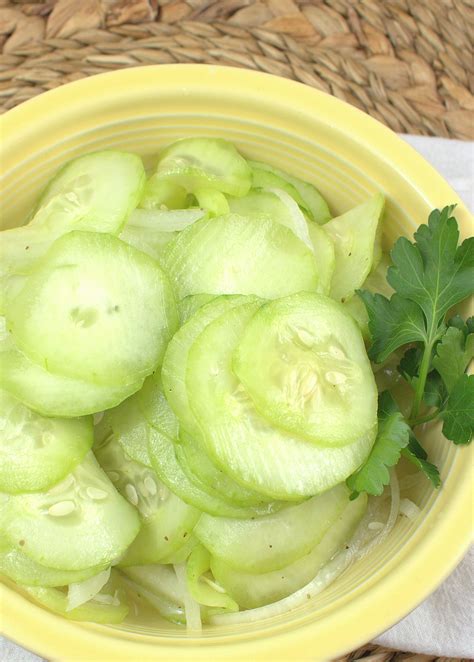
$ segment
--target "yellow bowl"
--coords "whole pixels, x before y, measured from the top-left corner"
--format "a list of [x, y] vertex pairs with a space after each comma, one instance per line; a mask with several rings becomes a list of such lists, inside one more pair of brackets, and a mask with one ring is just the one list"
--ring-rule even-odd
[[[410, 235], [434, 207], [458, 202], [456, 214], [465, 235], [470, 233], [472, 220], [454, 191], [417, 153], [383, 125], [337, 99], [288, 80], [244, 70], [198, 65], [174, 65], [129, 69], [97, 76], [55, 89], [10, 111], [1, 119], [2, 153], [1, 201], [4, 227], [21, 224], [42, 186], [63, 162], [81, 153], [111, 147], [139, 152], [148, 163], [160, 147], [182, 136], [221, 136], [234, 142], [244, 154], [273, 164], [317, 184], [335, 212], [341, 212], [380, 189], [387, 195], [386, 240], [389, 245], [400, 233]], [[403, 617], [435, 589], [460, 560], [470, 541], [472, 490], [471, 481], [472, 449], [457, 449], [434, 430], [428, 441], [431, 457], [442, 468], [443, 488], [435, 492], [422, 476], [415, 497], [422, 510], [416, 521], [401, 517], [389, 539], [343, 575], [321, 596], [289, 614], [249, 625], [207, 628], [200, 638], [186, 636], [185, 630], [159, 621], [113, 627], [69, 622], [31, 603], [8, 585], [3, 586], [0, 597], [5, 635], [50, 659], [144, 660], [149, 659], [197, 660], [208, 659], [288, 660], [327, 659], [340, 655], [371, 639]]]

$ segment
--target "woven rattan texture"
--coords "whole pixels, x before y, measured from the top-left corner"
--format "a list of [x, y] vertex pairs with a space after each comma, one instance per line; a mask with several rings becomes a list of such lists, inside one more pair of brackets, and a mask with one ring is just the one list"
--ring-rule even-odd
[[246, 67], [292, 78], [333, 94], [361, 108], [396, 131], [468, 139], [474, 137], [474, 65], [472, 36], [474, 32], [474, 0], [317, 0], [313, 1], [271, 0], [256, 2], [249, 0], [170, 0], [46, 0], [41, 2], [0, 0], [0, 107], [6, 110], [37, 94], [72, 80], [113, 69], [148, 64], [183, 62], [204, 62]]
[[[0, 110], [4, 111], [36, 95], [70, 81], [113, 69], [143, 65], [183, 62], [214, 63], [255, 69], [295, 79], [336, 96], [364, 110], [396, 131], [468, 139], [474, 138], [474, 65], [472, 36], [474, 32], [474, 0], [317, 0], [313, 1], [271, 0], [256, 2], [249, 0], [76, 0], [14, 1], [0, 0]], [[440, 661], [447, 662], [454, 658], [439, 658], [396, 652], [369, 644], [337, 662]]]

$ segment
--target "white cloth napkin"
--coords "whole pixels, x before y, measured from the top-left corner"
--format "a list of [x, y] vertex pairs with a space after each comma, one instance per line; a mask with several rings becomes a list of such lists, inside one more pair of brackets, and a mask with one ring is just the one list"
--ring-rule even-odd
[[[474, 658], [474, 550], [471, 550], [459, 566], [438, 590], [403, 620], [376, 639], [375, 643], [395, 649], [446, 657]], [[402, 137], [426, 158], [446, 179], [470, 208], [474, 209], [474, 142], [467, 142], [438, 138], [403, 135]], [[43, 659], [3, 638], [0, 641], [0, 661], [5, 662], [42, 662]]]

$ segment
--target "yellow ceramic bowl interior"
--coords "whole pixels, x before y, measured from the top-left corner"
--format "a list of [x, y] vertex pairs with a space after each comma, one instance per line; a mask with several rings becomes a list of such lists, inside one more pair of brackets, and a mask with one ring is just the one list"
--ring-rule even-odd
[[[268, 162], [316, 184], [336, 214], [345, 211], [379, 189], [387, 196], [385, 239], [387, 247], [402, 233], [410, 235], [434, 207], [458, 202], [457, 217], [465, 235], [472, 233], [472, 221], [465, 207], [444, 180], [413, 150], [387, 128], [342, 101], [288, 80], [244, 70], [196, 65], [174, 65], [124, 70], [91, 78], [53, 90], [8, 112], [1, 120], [2, 157], [1, 206], [3, 227], [21, 224], [41, 188], [63, 163], [80, 154], [109, 147], [140, 153], [149, 165], [159, 148], [183, 136], [219, 136], [234, 142], [245, 156]], [[431, 431], [428, 446], [432, 458], [441, 468], [443, 488], [435, 492], [422, 477], [413, 497], [422, 509], [416, 522], [402, 517], [387, 541], [344, 574], [323, 595], [289, 614], [249, 625], [207, 628], [199, 638], [186, 636], [185, 630], [158, 620], [113, 627], [69, 622], [29, 602], [9, 585], [3, 587], [0, 597], [5, 635], [47, 657], [57, 659], [133, 660], [158, 659], [189, 660], [240, 659], [295, 660], [332, 658], [366, 642], [408, 613], [442, 581], [461, 558], [470, 540], [472, 450], [456, 448], [442, 439], [438, 430]]]

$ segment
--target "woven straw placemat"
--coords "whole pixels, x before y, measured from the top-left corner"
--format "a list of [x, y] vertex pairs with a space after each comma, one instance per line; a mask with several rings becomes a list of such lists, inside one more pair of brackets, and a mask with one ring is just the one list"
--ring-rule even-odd
[[148, 64], [183, 62], [204, 62], [246, 67], [296, 79], [330, 93], [359, 107], [397, 131], [465, 139], [474, 138], [474, 65], [472, 36], [474, 32], [474, 0], [315, 0], [311, 2], [287, 0], [103, 0], [0, 0], [0, 106], [6, 110], [35, 95], [69, 81], [112, 69]]
[[[398, 132], [468, 139], [474, 139], [474, 65], [472, 36], [474, 32], [474, 0], [315, 0], [310, 2], [287, 0], [109, 0], [0, 0], [0, 113], [42, 92], [89, 75], [123, 67], [180, 62], [214, 63], [249, 68], [295, 79], [334, 95], [360, 108]], [[453, 660], [392, 651], [368, 644], [340, 660], [346, 662], [362, 659], [366, 662]]]

